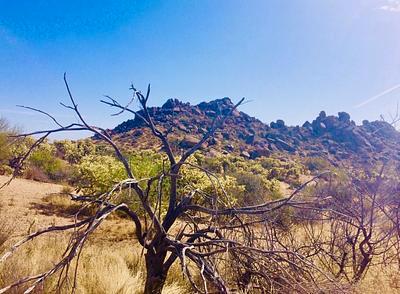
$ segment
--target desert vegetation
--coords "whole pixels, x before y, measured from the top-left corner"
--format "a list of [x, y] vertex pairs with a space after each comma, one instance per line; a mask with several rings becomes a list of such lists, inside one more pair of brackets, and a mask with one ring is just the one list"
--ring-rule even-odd
[[[55, 117], [41, 110], [30, 108], [52, 119], [56, 125], [54, 129], [23, 134], [10, 128], [5, 121], [1, 121], [0, 160], [2, 174], [45, 182], [59, 183], [68, 187], [43, 199], [50, 211], [70, 217], [69, 223], [40, 228], [33, 224], [19, 241], [9, 237], [16, 228], [8, 220], [1, 219], [0, 248], [2, 255], [0, 262], [0, 293], [41, 292], [112, 293], [167, 293], [171, 292], [226, 293], [373, 293], [379, 288], [394, 293], [400, 290], [400, 281], [395, 274], [400, 268], [400, 208], [397, 165], [385, 157], [366, 169], [344, 167], [318, 156], [287, 156], [278, 152], [251, 156], [247, 152], [210, 155], [204, 152], [204, 146], [218, 145], [216, 137], [226, 141], [230, 134], [218, 136], [237, 113], [243, 99], [236, 104], [217, 104], [210, 123], [199, 139], [185, 137], [178, 145], [174, 140], [174, 129], [166, 129], [159, 124], [148, 105], [150, 86], [144, 94], [132, 86], [132, 98], [124, 105], [110, 97], [102, 102], [116, 110], [118, 115], [125, 112], [135, 115], [135, 121], [146, 128], [151, 142], [158, 142], [161, 148], [134, 148], [120, 144], [108, 131], [92, 126], [81, 113], [65, 78], [70, 103], [62, 105], [80, 119], [69, 125], [61, 125]], [[50, 142], [46, 139], [53, 133], [89, 130], [95, 137], [76, 141], [67, 140]], [[274, 142], [290, 153], [292, 147], [276, 136]], [[127, 234], [116, 224], [122, 220], [130, 230]], [[342, 114], [337, 121], [350, 123], [348, 117]], [[284, 122], [276, 122], [272, 129], [284, 128]], [[141, 108], [138, 112], [131, 107], [133, 102], [138, 102]], [[326, 115], [321, 114], [318, 120], [326, 120]], [[106, 235], [116, 237], [111, 240], [104, 239]], [[242, 139], [249, 142], [249, 135]]]

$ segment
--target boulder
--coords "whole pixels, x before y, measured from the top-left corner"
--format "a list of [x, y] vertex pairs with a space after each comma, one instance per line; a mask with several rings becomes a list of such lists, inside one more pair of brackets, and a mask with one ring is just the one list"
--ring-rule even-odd
[[214, 100], [209, 102], [203, 102], [197, 105], [203, 112], [211, 111], [217, 114], [225, 114], [231, 110], [234, 106], [234, 105], [230, 99], [231, 98], [226, 97], [225, 98], [219, 99]]
[[134, 131], [133, 130], [132, 137], [141, 137], [139, 136], [143, 135], [143, 131], [139, 129], [138, 129]]
[[230, 138], [230, 134], [227, 132], [223, 132], [222, 135], [225, 140], [229, 140]]
[[183, 140], [180, 142], [179, 146], [184, 149], [191, 148], [196, 145], [199, 141], [199, 139], [193, 136], [187, 135], [189, 136], [185, 136]]
[[296, 149], [289, 144], [281, 139], [277, 138], [275, 143], [279, 148], [290, 152], [294, 152], [295, 150]]
[[338, 115], [339, 121], [346, 123], [350, 123], [350, 115], [348, 113], [344, 112], [339, 112]]
[[270, 125], [270, 127], [274, 129], [282, 129], [286, 127], [285, 124], [285, 122], [283, 120], [279, 119], [275, 122], [271, 122]]
[[272, 154], [271, 153], [268, 149], [255, 149], [250, 152], [250, 157], [251, 159], [255, 159], [261, 157], [268, 157]]
[[276, 123], [278, 128], [281, 129], [279, 128], [284, 128], [285, 126], [285, 122], [283, 120], [279, 119], [276, 121]]
[[249, 144], [250, 145], [254, 144], [255, 140], [255, 135], [253, 134], [251, 134], [247, 136], [245, 140], [246, 144]]
[[234, 150], [235, 149], [233, 145], [229, 144], [230, 145], [226, 145], [225, 144], [224, 149], [229, 152], [233, 152]]

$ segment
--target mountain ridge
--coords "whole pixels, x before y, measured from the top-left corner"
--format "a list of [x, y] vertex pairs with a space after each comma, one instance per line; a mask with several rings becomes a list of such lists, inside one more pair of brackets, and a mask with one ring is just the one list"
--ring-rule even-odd
[[[337, 116], [327, 114], [322, 110], [318, 117], [311, 121], [307, 121], [301, 126], [287, 126], [283, 120], [277, 120], [268, 124], [239, 110], [234, 110], [223, 126], [208, 143], [203, 146], [203, 150], [212, 156], [218, 153], [234, 153], [251, 159], [276, 153], [310, 157], [321, 157], [334, 161], [352, 160], [362, 164], [372, 164], [377, 161], [400, 160], [400, 133], [389, 123], [382, 121], [363, 121], [362, 125], [357, 125], [346, 112], [339, 112]], [[213, 119], [220, 114], [225, 114], [233, 108], [233, 104], [229, 97], [193, 105], [176, 99], [169, 99], [160, 107], [149, 107], [148, 110], [154, 122], [162, 131], [167, 133], [175, 149], [184, 149], [192, 147], [210, 127]], [[113, 138], [127, 147], [134, 148], [153, 148], [159, 145], [155, 138], [152, 138], [141, 117], [143, 109], [135, 117], [120, 124], [113, 129], [108, 131]]]

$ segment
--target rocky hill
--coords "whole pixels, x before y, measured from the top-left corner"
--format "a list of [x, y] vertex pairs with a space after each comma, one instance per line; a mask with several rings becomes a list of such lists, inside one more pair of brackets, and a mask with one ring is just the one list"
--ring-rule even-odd
[[[373, 163], [379, 160], [400, 160], [400, 133], [396, 131], [394, 127], [384, 121], [363, 121], [363, 125], [357, 125], [351, 120], [350, 115], [344, 112], [339, 112], [338, 116], [328, 115], [323, 111], [311, 122], [307, 121], [301, 126], [287, 126], [284, 121], [280, 120], [266, 124], [244, 112], [236, 111], [226, 122], [225, 127], [216, 134], [203, 148], [204, 152], [208, 152], [211, 156], [220, 153], [230, 153], [239, 154], [244, 157], [255, 158], [262, 156], [267, 156], [274, 152], [300, 156], [324, 157], [332, 162], [340, 162], [344, 160], [350, 160], [363, 164]], [[234, 105], [228, 97], [208, 102], [203, 102], [197, 105], [191, 105], [175, 99], [170, 99], [161, 107], [151, 107], [149, 111], [158, 127], [169, 134], [169, 138], [174, 142], [174, 149], [184, 149], [193, 146], [209, 128], [213, 119], [219, 114], [228, 111]], [[151, 136], [140, 117], [136, 115], [134, 119], [126, 121], [109, 131], [113, 137], [127, 148], [158, 148], [162, 145]]]

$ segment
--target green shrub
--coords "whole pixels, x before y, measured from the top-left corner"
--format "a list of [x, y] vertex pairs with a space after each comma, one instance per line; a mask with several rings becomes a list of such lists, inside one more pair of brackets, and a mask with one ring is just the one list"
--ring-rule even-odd
[[279, 198], [280, 194], [280, 187], [279, 182], [274, 180], [270, 181], [266, 179], [260, 175], [247, 172], [238, 172], [235, 176], [239, 185], [244, 185], [244, 192], [243, 199], [241, 199], [241, 205], [254, 205], [259, 204], [271, 199]]
[[76, 164], [80, 162], [84, 157], [95, 154], [96, 148], [95, 144], [91, 140], [88, 139], [84, 140], [75, 141], [65, 140], [53, 142], [59, 156], [71, 164]]
[[87, 194], [96, 193], [100, 193], [108, 191], [115, 183], [122, 180], [127, 177], [123, 164], [115, 158], [111, 156], [95, 155], [90, 155], [83, 158], [81, 162], [78, 166], [78, 175], [79, 181], [77, 184], [82, 191]]
[[0, 133], [0, 163], [7, 163], [8, 159], [10, 158], [11, 152], [8, 142], [6, 133]]
[[56, 150], [52, 144], [45, 143], [40, 145], [37, 149], [33, 151], [29, 158], [27, 170], [25, 172], [26, 177], [36, 180], [46, 180], [46, 177], [53, 181], [67, 181], [73, 173], [73, 167], [69, 165], [64, 161], [56, 156]]
[[13, 169], [9, 166], [4, 164], [2, 165], [0, 165], [0, 175], [11, 175], [13, 173]]
[[332, 168], [331, 164], [326, 160], [322, 158], [318, 157], [309, 157], [305, 159], [304, 164], [310, 172], [320, 172], [328, 170]]
[[[280, 180], [290, 184], [298, 183], [299, 177], [303, 170], [303, 166], [291, 161], [285, 161], [273, 158], [261, 158], [257, 160], [248, 160], [235, 156], [228, 156], [209, 158], [199, 153], [195, 153], [182, 168], [178, 180], [178, 197], [182, 197], [195, 190], [199, 191], [196, 195], [198, 201], [211, 201], [216, 197], [227, 205], [251, 205], [282, 197]], [[118, 182], [127, 177], [123, 164], [112, 155], [93, 155], [83, 156], [77, 167], [76, 184], [85, 194], [96, 194], [108, 191]], [[159, 175], [163, 169], [168, 170], [169, 166], [164, 155], [152, 150], [144, 150], [125, 155], [136, 179], [150, 178]], [[154, 181], [150, 188], [150, 200], [154, 206], [160, 193], [165, 196], [169, 191], [170, 184], [168, 178], [160, 182]], [[136, 196], [120, 190], [114, 197], [115, 202], [124, 202], [131, 206], [139, 209], [138, 200]], [[162, 197], [161, 208], [162, 213], [167, 206], [166, 197]], [[143, 185], [143, 189], [148, 188]]]

